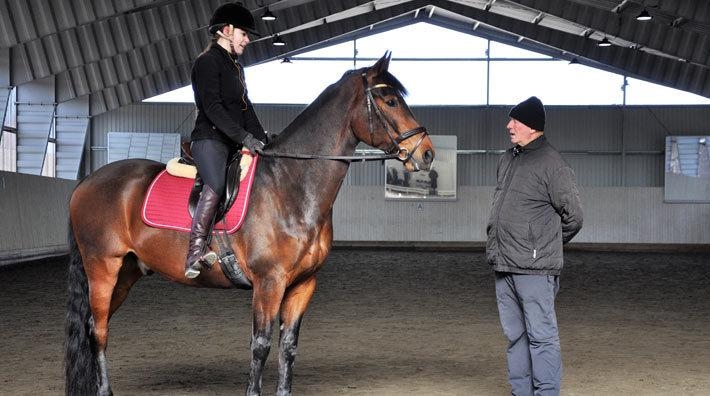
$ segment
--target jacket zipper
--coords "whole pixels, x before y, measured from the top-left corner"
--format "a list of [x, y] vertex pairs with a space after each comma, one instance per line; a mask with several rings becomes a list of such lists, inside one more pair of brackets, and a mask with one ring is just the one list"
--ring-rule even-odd
[[536, 259], [537, 254], [536, 243], [536, 239], [533, 232], [532, 227], [529, 223], [528, 226], [528, 238], [533, 248], [533, 259]]

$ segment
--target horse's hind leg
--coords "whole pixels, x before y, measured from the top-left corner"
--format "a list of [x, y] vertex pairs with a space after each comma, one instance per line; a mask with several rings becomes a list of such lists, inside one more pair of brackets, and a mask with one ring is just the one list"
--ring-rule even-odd
[[109, 327], [109, 320], [111, 316], [118, 308], [127, 296], [128, 290], [142, 274], [137, 265], [129, 260], [124, 268], [124, 257], [110, 257], [110, 258], [87, 260], [87, 275], [90, 287], [89, 297], [93, 319], [93, 336], [96, 344], [97, 360], [99, 371], [99, 395], [112, 395], [109, 379], [106, 355]]
[[111, 317], [126, 299], [131, 288], [135, 283], [139, 279], [144, 275], [138, 264], [137, 258], [131, 254], [125, 257], [123, 265], [119, 273], [117, 281], [112, 294], [109, 315], [109, 321]]
[[315, 290], [316, 284], [316, 278], [313, 276], [288, 290], [282, 302], [280, 316], [281, 322], [279, 352], [279, 361], [278, 365], [279, 377], [277, 395], [290, 395], [293, 372], [292, 368], [296, 354], [300, 326], [303, 315], [312, 296]]
[[281, 281], [271, 280], [261, 280], [254, 284], [252, 303], [253, 318], [251, 347], [252, 357], [249, 382], [246, 392], [247, 396], [261, 395], [263, 369], [270, 350], [274, 322], [282, 300], [285, 288]]

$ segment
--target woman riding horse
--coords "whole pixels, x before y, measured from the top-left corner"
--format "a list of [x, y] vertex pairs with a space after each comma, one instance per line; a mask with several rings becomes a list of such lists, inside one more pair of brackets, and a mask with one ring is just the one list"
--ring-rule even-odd
[[198, 114], [191, 136], [191, 150], [198, 172], [204, 183], [193, 217], [184, 274], [188, 278], [196, 278], [203, 268], [210, 268], [219, 257], [207, 245], [217, 209], [225, 190], [226, 167], [229, 160], [242, 146], [255, 153], [264, 147], [266, 136], [247, 94], [243, 68], [237, 58], [250, 42], [249, 33], [257, 34], [253, 16], [247, 9], [237, 3], [227, 3], [216, 9], [209, 23], [209, 31], [213, 36], [212, 44], [195, 60], [191, 77]]

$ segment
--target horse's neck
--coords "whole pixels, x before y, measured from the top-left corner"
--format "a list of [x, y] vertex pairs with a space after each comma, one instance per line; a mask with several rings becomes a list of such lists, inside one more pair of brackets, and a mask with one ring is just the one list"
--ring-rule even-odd
[[[300, 154], [332, 155], [340, 156], [353, 154], [358, 141], [350, 130], [351, 107], [355, 105], [351, 92], [341, 92], [325, 101], [316, 102], [304, 110], [278, 137], [275, 145], [268, 149], [277, 152]], [[309, 207], [319, 206], [324, 210], [332, 205], [348, 170], [349, 164], [343, 161], [319, 159], [302, 160], [281, 158], [270, 158], [267, 165], [269, 169], [266, 173], [273, 177], [278, 189], [287, 189], [300, 196], [291, 196], [292, 204], [302, 206], [305, 211], [310, 211]]]
[[353, 94], [342, 88], [331, 92], [327, 92], [318, 97], [314, 103], [308, 106], [279, 136], [273, 149], [275, 151], [302, 154], [333, 155], [349, 155], [353, 153], [357, 142], [349, 128], [352, 107], [355, 105]]

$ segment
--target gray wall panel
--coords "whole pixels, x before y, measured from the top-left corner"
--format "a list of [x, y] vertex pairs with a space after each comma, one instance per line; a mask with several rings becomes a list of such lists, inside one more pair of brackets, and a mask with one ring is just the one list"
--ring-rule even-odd
[[68, 201], [70, 194], [77, 182], [63, 179], [58, 179], [18, 173], [0, 171], [0, 213], [2, 213], [4, 227], [0, 227], [0, 265], [65, 253], [67, 251]]
[[622, 160], [621, 156], [604, 154], [562, 154], [565, 161], [571, 166], [575, 173], [578, 185], [583, 186], [620, 186], [622, 178]]
[[107, 163], [106, 148], [108, 144], [107, 137], [107, 132], [139, 132], [162, 133], [180, 133], [182, 140], [188, 140], [193, 127], [196, 114], [194, 104], [188, 103], [172, 103], [168, 104], [148, 103], [142, 103], [121, 108], [117, 110], [104, 113], [92, 118], [90, 139], [91, 151], [91, 169], [95, 170]]
[[[661, 187], [663, 182], [661, 173], [664, 138], [667, 134], [708, 134], [707, 118], [710, 113], [710, 106], [548, 106], [546, 133], [551, 143], [563, 152], [577, 173], [580, 185], [595, 186], [636, 186]], [[458, 180], [461, 185], [494, 185], [498, 154], [494, 151], [508, 148], [510, 144], [506, 128], [510, 106], [416, 106], [411, 109], [417, 118], [432, 134], [456, 134], [460, 150], [490, 150], [489, 154], [460, 154], [458, 160]], [[184, 138], [188, 138], [194, 119], [184, 119], [193, 108], [192, 104], [167, 104], [145, 103], [130, 106], [95, 117], [92, 121], [91, 146], [106, 147], [105, 134], [109, 131], [171, 132], [177, 128]], [[305, 105], [256, 105], [256, 109], [266, 130], [273, 134], [281, 132], [303, 109]], [[368, 185], [379, 182], [380, 174], [357, 169], [347, 182]], [[107, 157], [97, 150], [92, 157], [90, 169], [95, 169], [105, 163]], [[367, 173], [375, 179], [368, 179]]]
[[[381, 186], [343, 186], [334, 208], [334, 240], [339, 241], [391, 241], [414, 242], [484, 242], [486, 226], [491, 207], [493, 187], [479, 187], [459, 186], [457, 202], [407, 202], [384, 200]], [[580, 192], [584, 214], [584, 225], [582, 231], [572, 241], [582, 243], [710, 244], [710, 205], [686, 204], [663, 204], [663, 188], [631, 188], [581, 187]]]
[[[710, 112], [710, 106], [665, 106], [620, 108], [615, 106], [585, 107], [581, 108], [554, 106], [548, 108], [548, 138], [558, 149], [576, 152], [563, 154], [577, 174], [585, 211], [585, 228], [576, 241], [614, 243], [709, 243], [708, 217], [710, 205], [664, 204], [662, 187], [664, 138], [668, 132], [680, 134], [708, 134], [706, 117]], [[336, 240], [347, 241], [371, 240], [452, 241], [483, 241], [499, 154], [495, 151], [509, 146], [506, 129], [508, 107], [446, 106], [448, 107], [413, 107], [414, 116], [434, 134], [456, 134], [461, 150], [491, 150], [482, 154], [459, 154], [458, 159], [458, 200], [453, 202], [422, 202], [421, 210], [417, 202], [385, 201], [383, 197], [383, 171], [381, 162], [357, 163], [352, 165], [335, 208]], [[106, 163], [106, 132], [112, 131], [171, 133], [177, 130], [186, 139], [193, 126], [192, 104], [163, 104], [148, 103], [129, 106], [91, 119], [91, 145], [99, 149], [93, 151], [90, 170]], [[303, 105], [257, 105], [257, 111], [265, 129], [278, 133], [302, 111]], [[624, 149], [628, 154], [622, 155], [622, 130]], [[642, 150], [647, 153], [628, 153]]]
[[563, 151], [577, 150], [596, 151], [621, 151], [621, 131], [622, 113], [619, 107], [611, 106], [594, 106], [566, 107], [556, 106], [547, 108], [546, 133], [557, 149]]
[[[668, 134], [708, 134], [707, 117], [710, 113], [710, 106], [582, 106], [548, 106], [547, 137], [554, 146], [562, 151], [578, 173], [580, 185], [597, 186], [637, 186], [660, 187], [663, 181], [658, 171], [662, 166], [661, 155], [664, 149], [664, 137]], [[411, 108], [422, 125], [426, 126], [431, 134], [456, 134], [460, 150], [491, 150], [489, 154], [461, 154], [458, 161], [459, 181], [462, 185], [492, 185], [495, 181], [495, 172], [498, 156], [495, 151], [507, 148], [510, 144], [505, 126], [508, 121], [509, 106], [430, 106]], [[167, 104], [146, 103], [129, 106], [94, 117], [92, 121], [91, 146], [106, 147], [105, 134], [109, 131], [171, 132], [176, 129], [186, 140], [191, 130], [193, 118], [184, 119], [194, 107], [190, 104]], [[266, 130], [273, 134], [281, 132], [303, 109], [304, 105], [256, 105], [257, 112]], [[95, 169], [105, 163], [106, 157], [99, 151], [94, 151], [90, 169]], [[366, 186], [378, 181], [363, 179], [363, 171], [358, 170], [354, 180]], [[369, 172], [375, 177], [379, 178], [379, 172]]]
[[665, 143], [665, 136], [669, 134], [684, 134], [680, 130], [685, 129], [679, 126], [678, 120], [673, 124], [669, 124], [672, 120], [665, 120], [661, 119], [660, 108], [636, 107], [638, 108], [628, 108], [625, 113], [624, 144], [627, 149], [632, 150], [663, 150]]
[[631, 187], [656, 186], [662, 186], [664, 183], [664, 154], [659, 154], [649, 155], [645, 154], [641, 155], [630, 155], [626, 154], [625, 161], [624, 186]]

